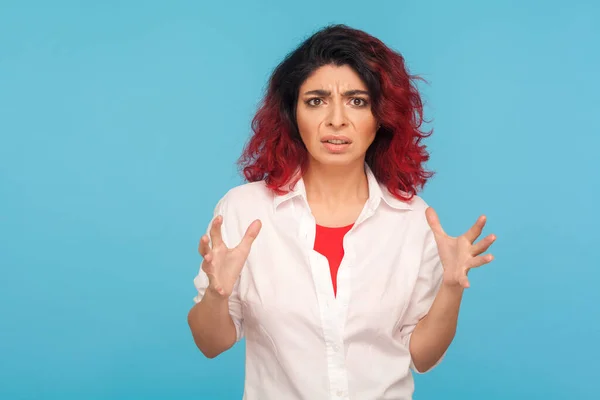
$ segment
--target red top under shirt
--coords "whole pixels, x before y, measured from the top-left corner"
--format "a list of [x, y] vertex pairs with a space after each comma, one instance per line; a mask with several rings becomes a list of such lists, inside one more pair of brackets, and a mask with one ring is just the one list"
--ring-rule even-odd
[[336, 227], [334, 228], [321, 226], [317, 224], [316, 227], [316, 232], [314, 250], [318, 252], [327, 258], [329, 262], [330, 270], [334, 292], [336, 296], [337, 288], [337, 275], [338, 269], [344, 255], [343, 242], [344, 235], [352, 228], [353, 224], [343, 227]]

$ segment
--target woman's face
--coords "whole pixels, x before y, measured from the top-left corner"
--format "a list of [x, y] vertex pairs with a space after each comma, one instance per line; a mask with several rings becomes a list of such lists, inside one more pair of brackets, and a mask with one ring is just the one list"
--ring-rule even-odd
[[364, 163], [365, 155], [367, 150], [375, 138], [378, 123], [372, 113], [371, 106], [371, 99], [366, 86], [356, 72], [350, 67], [346, 65], [342, 66], [326, 65], [316, 70], [300, 87], [297, 104], [296, 115], [300, 135], [309, 153], [309, 161], [332, 165], [346, 165], [356, 162]]

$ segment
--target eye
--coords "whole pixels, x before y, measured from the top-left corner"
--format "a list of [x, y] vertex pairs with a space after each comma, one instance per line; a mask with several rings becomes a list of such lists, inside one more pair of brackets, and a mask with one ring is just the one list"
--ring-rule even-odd
[[365, 99], [357, 97], [351, 99], [351, 102], [353, 106], [362, 107], [364, 107], [368, 105], [368, 101]]
[[[322, 103], [322, 99], [318, 98], [312, 98], [304, 102], [310, 106], [315, 107], [321, 104]], [[315, 104], [315, 101], [319, 102]]]

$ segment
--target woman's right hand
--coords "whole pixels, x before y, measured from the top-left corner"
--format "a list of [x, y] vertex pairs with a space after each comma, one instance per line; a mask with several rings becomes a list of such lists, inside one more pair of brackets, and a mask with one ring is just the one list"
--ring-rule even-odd
[[222, 239], [221, 232], [223, 217], [220, 215], [213, 220], [210, 230], [210, 238], [213, 244], [209, 247], [209, 239], [208, 235], [203, 235], [200, 241], [199, 248], [199, 252], [203, 258], [202, 269], [207, 275], [209, 279], [209, 285], [207, 289], [220, 297], [229, 298], [249, 254], [252, 244], [261, 230], [261, 220], [254, 220], [247, 229], [240, 243], [235, 247], [230, 249], [224, 243]]

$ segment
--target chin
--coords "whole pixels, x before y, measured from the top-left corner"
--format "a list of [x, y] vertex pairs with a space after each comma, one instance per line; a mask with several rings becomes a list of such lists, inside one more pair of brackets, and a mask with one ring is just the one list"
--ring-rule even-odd
[[358, 160], [361, 158], [351, 154], [328, 154], [326, 155], [322, 155], [319, 157], [313, 157], [316, 162], [322, 165], [331, 166], [348, 166], [360, 161]]

